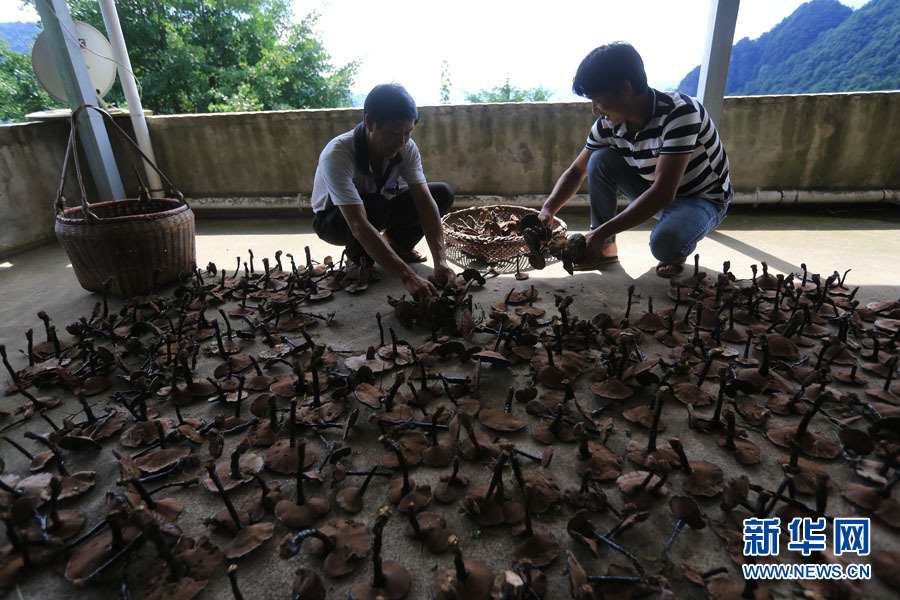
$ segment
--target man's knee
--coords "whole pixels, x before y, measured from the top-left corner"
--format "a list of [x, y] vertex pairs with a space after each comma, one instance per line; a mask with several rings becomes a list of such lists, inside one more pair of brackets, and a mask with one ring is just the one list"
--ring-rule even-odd
[[611, 147], [604, 147], [595, 151], [590, 155], [588, 165], [588, 171], [590, 174], [599, 173], [609, 176], [624, 160], [617, 150]]
[[442, 182], [428, 183], [429, 190], [435, 201], [441, 215], [446, 214], [452, 206], [454, 201], [454, 193], [452, 188], [449, 184]]
[[679, 262], [684, 259], [683, 251], [687, 241], [685, 236], [686, 232], [674, 227], [658, 224], [651, 233], [650, 238], [650, 247], [652, 255], [659, 261], [664, 262]]

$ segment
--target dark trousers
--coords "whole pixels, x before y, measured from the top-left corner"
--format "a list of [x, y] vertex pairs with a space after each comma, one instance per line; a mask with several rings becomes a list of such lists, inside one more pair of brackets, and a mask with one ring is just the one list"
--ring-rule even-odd
[[[379, 231], [385, 233], [393, 243], [403, 249], [412, 249], [425, 235], [408, 186], [402, 186], [398, 194], [390, 200], [379, 194], [365, 194], [361, 195], [369, 222]], [[344, 246], [347, 258], [358, 262], [362, 256], [370, 258], [360, 243], [353, 235], [339, 207], [332, 204], [329, 199], [325, 209], [313, 214], [313, 228], [319, 238], [331, 244]], [[452, 188], [446, 183], [427, 183], [430, 192], [437, 205], [440, 215], [444, 215], [453, 204], [454, 194]]]

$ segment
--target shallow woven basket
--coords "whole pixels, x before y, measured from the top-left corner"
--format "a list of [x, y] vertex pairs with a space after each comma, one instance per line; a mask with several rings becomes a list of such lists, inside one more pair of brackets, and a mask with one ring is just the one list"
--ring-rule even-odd
[[[55, 233], [72, 264], [73, 270], [81, 286], [89, 291], [102, 292], [105, 288], [114, 294], [125, 298], [143, 294], [158, 286], [176, 281], [192, 274], [195, 267], [195, 228], [194, 215], [182, 196], [159, 169], [105, 111], [86, 104], [72, 112], [71, 129], [60, 184], [55, 203], [56, 214]], [[139, 198], [92, 203], [88, 202], [79, 164], [76, 144], [79, 113], [87, 109], [97, 110], [114, 130], [156, 170], [169, 187], [171, 198], [151, 198], [145, 187]], [[74, 163], [81, 197], [80, 205], [67, 208], [63, 193], [70, 157]]]
[[[539, 214], [538, 210], [512, 205], [491, 205], [468, 208], [449, 213], [442, 218], [443, 232], [448, 245], [475, 259], [490, 265], [509, 263], [511, 259], [528, 253], [528, 249], [521, 235], [504, 236], [488, 235], [471, 235], [458, 230], [465, 221], [474, 222], [488, 209], [500, 220], [509, 220], [514, 217], [521, 219], [528, 214]], [[553, 235], [565, 235], [567, 228], [566, 223], [557, 217], [554, 217]]]

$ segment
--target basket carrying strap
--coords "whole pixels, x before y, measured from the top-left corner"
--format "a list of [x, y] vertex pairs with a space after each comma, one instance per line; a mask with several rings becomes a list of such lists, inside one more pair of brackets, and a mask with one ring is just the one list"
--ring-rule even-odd
[[81, 197], [82, 212], [88, 222], [104, 220], [90, 210], [83, 181], [77, 150], [77, 140], [78, 118], [81, 112], [86, 109], [91, 109], [100, 113], [106, 123], [112, 126], [115, 131], [159, 174], [169, 188], [170, 194], [183, 205], [187, 204], [182, 194], [152, 160], [144, 153], [133, 139], [117, 124], [108, 112], [94, 105], [85, 104], [77, 108], [71, 115], [71, 126], [63, 165], [61, 178], [55, 202], [55, 209], [57, 214], [62, 213], [65, 208], [65, 198], [63, 194], [70, 156], [74, 164]]

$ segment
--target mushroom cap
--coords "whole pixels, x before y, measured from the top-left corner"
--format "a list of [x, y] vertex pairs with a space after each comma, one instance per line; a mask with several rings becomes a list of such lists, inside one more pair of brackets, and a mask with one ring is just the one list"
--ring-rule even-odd
[[724, 485], [722, 503], [723, 509], [730, 510], [738, 506], [742, 501], [746, 500], [749, 494], [749, 480], [747, 475], [743, 474], [738, 477], [729, 478]]
[[[294, 475], [297, 473], [299, 458], [299, 446], [290, 447], [290, 439], [283, 439], [274, 443], [267, 452], [265, 458], [265, 466], [274, 472], [286, 475]], [[317, 457], [314, 451], [307, 446], [305, 448], [304, 469], [313, 465]]]
[[692, 529], [701, 529], [705, 527], [705, 521], [698, 505], [692, 498], [685, 496], [673, 496], [670, 500], [669, 505], [672, 512], [676, 519], [685, 521]]
[[559, 544], [554, 536], [544, 526], [533, 526], [534, 535], [530, 536], [515, 547], [515, 554], [516, 560], [530, 565], [537, 568], [548, 566], [554, 561], [558, 554], [559, 548]]
[[609, 400], [624, 400], [630, 398], [634, 393], [633, 389], [619, 380], [614, 378], [610, 378], [600, 382], [595, 382], [591, 384], [590, 389], [596, 395], [601, 398]]
[[683, 382], [673, 385], [673, 396], [686, 405], [703, 406], [713, 403], [714, 399], [706, 392], [693, 383], [687, 382]]
[[716, 465], [707, 461], [690, 461], [690, 465], [693, 471], [683, 482], [683, 489], [692, 495], [704, 497], [713, 497], [719, 494], [723, 489], [723, 484], [724, 478], [722, 470]]
[[[230, 459], [221, 461], [217, 464], [215, 469], [224, 490], [228, 491], [253, 480], [253, 475], [257, 474], [262, 470], [264, 462], [263, 457], [251, 452], [246, 452], [241, 454], [238, 460], [238, 468], [242, 478], [236, 479], [232, 478]], [[201, 481], [201, 485], [210, 492], [219, 493], [210, 476], [207, 474]]]
[[182, 460], [191, 454], [190, 447], [182, 447], [180, 448], [168, 448], [155, 450], [135, 460], [134, 463], [144, 474], [151, 474], [156, 473]]
[[316, 571], [303, 567], [298, 567], [293, 584], [292, 591], [295, 597], [311, 600], [325, 600], [326, 596], [326, 589]]
[[603, 444], [596, 440], [588, 440], [588, 448], [592, 456], [585, 460], [578, 459], [577, 468], [579, 475], [587, 475], [591, 480], [598, 481], [613, 480], [622, 473], [621, 457]]
[[591, 600], [593, 597], [593, 589], [588, 580], [587, 574], [570, 549], [567, 553], [567, 559], [569, 587], [570, 594], [573, 600]]
[[[643, 405], [623, 411], [622, 416], [627, 420], [648, 429], [652, 428], [654, 411], [648, 405]], [[657, 431], [661, 432], [665, 430], [665, 423], [660, 419], [657, 424]]]
[[343, 488], [336, 494], [336, 500], [339, 507], [344, 511], [351, 514], [357, 514], [362, 510], [363, 504], [363, 498], [360, 494], [360, 487], [356, 486], [348, 486]]
[[224, 547], [223, 552], [224, 557], [232, 561], [245, 556], [254, 550], [258, 548], [272, 537], [274, 533], [274, 523], [268, 522], [262, 522], [243, 527], [233, 539]]
[[407, 596], [411, 583], [411, 578], [409, 572], [399, 564], [391, 560], [383, 560], [381, 566], [386, 585], [382, 588], [373, 588], [371, 582], [359, 582], [350, 589], [350, 600], [376, 600], [381, 598], [389, 600], [400, 600]]
[[881, 551], [872, 554], [871, 561], [872, 567], [875, 574], [891, 586], [895, 588], [900, 588], [900, 552], [896, 551]]
[[840, 453], [840, 446], [833, 440], [817, 432], [807, 429], [801, 437], [797, 435], [796, 426], [786, 426], [782, 427], [767, 429], [766, 435], [773, 444], [784, 447], [789, 447], [792, 442], [797, 444], [801, 452], [814, 458], [835, 459]]
[[[740, 463], [746, 465], [756, 464], [761, 462], [761, 450], [756, 444], [749, 440], [735, 435], [732, 440], [735, 446], [733, 451], [736, 460]], [[722, 435], [718, 437], [717, 442], [720, 447], [726, 447], [727, 439], [727, 435]]]
[[296, 529], [305, 529], [311, 527], [315, 521], [328, 513], [330, 509], [330, 503], [327, 498], [319, 497], [308, 498], [308, 501], [304, 505], [299, 505], [289, 500], [283, 499], [278, 502], [275, 507], [275, 513], [277, 517], [282, 523], [288, 527]]
[[439, 441], [437, 445], [426, 448], [421, 455], [421, 460], [423, 464], [432, 467], [442, 467], [448, 465], [452, 460], [455, 453], [455, 444], [452, 439], [445, 438]]
[[[326, 573], [331, 577], [338, 577], [351, 573], [356, 567], [359, 559], [365, 556], [369, 549], [372, 541], [372, 536], [363, 524], [341, 519], [332, 521], [320, 528], [320, 532], [327, 536], [333, 541], [334, 547], [327, 555], [323, 565]], [[314, 538], [310, 542], [310, 551], [314, 554], [321, 555], [326, 549], [320, 539]]]
[[511, 432], [520, 430], [526, 426], [526, 422], [519, 418], [498, 408], [482, 409], [479, 414], [479, 419], [484, 426], [494, 431], [503, 432]]
[[461, 581], [457, 578], [455, 569], [445, 570], [439, 573], [434, 583], [432, 593], [435, 600], [453, 600], [457, 599], [476, 600], [490, 600], [493, 584], [493, 576], [484, 564], [479, 561], [466, 559], [464, 563], [467, 574], [466, 581]]
[[[91, 574], [112, 556], [112, 545], [113, 535], [111, 530], [107, 528], [78, 546], [69, 557], [65, 570], [65, 577], [71, 581], [76, 582]], [[123, 542], [127, 544], [133, 540], [141, 531], [132, 524], [123, 524], [122, 533]]]

